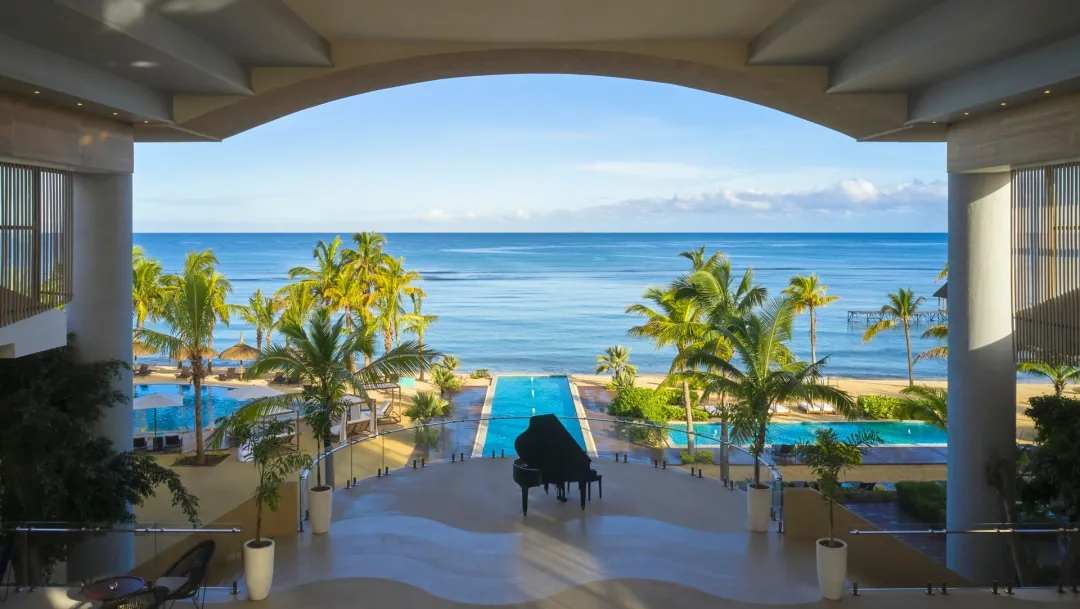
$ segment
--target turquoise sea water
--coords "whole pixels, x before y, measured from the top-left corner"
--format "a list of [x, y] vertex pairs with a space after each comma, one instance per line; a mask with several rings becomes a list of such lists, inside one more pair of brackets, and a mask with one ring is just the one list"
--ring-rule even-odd
[[[140, 397], [151, 394], [179, 394], [183, 396], [184, 406], [141, 410], [134, 410], [133, 415], [133, 427], [136, 434], [153, 432], [155, 428], [155, 409], [156, 411], [156, 431], [167, 432], [194, 429], [194, 388], [188, 384], [164, 384], [142, 385], [136, 384], [133, 397]], [[210, 426], [216, 419], [231, 414], [242, 402], [227, 397], [228, 389], [224, 387], [215, 387], [203, 386], [201, 395], [204, 425]]]
[[[858, 430], [868, 429], [877, 432], [885, 445], [909, 444], [930, 445], [947, 443], [946, 432], [925, 423], [917, 422], [875, 421], [873, 422], [826, 422], [774, 423], [770, 425], [767, 437], [768, 444], [774, 445], [813, 442], [815, 430], [822, 428], [832, 428], [842, 440]], [[694, 425], [697, 445], [703, 446], [719, 444], [721, 425], [716, 423]], [[687, 435], [685, 431], [672, 430], [669, 435], [673, 443], [678, 446], [686, 446]]]
[[[568, 380], [566, 376], [498, 376], [490, 413], [490, 417], [511, 416], [529, 417], [535, 414], [554, 414], [560, 417], [577, 417]], [[516, 454], [513, 441], [528, 427], [528, 418], [489, 421], [484, 447], [484, 455], [490, 455], [492, 451], [505, 451], [506, 455]], [[582, 430], [575, 419], [561, 421], [583, 450], [585, 446]]]
[[[737, 269], [753, 266], [757, 280], [776, 294], [793, 274], [817, 273], [842, 300], [818, 313], [818, 355], [831, 355], [826, 374], [868, 378], [906, 377], [904, 333], [887, 333], [863, 346], [861, 325], [848, 326], [845, 310], [879, 309], [887, 293], [907, 286], [928, 297], [941, 285], [933, 280], [946, 260], [946, 234], [389, 234], [387, 250], [424, 274], [425, 312], [441, 317], [424, 338], [438, 350], [459, 355], [465, 370], [488, 368], [495, 372], [592, 372], [596, 355], [617, 342], [632, 347], [632, 361], [644, 372], [666, 372], [671, 362], [668, 351], [656, 352], [648, 342], [627, 336], [627, 329], [638, 321], [622, 312], [629, 303], [638, 302], [646, 285], [666, 283], [690, 265], [676, 254], [702, 245], [728, 253]], [[333, 234], [137, 234], [134, 241], [163, 263], [167, 271], [177, 271], [187, 251], [212, 248], [221, 260], [220, 270], [231, 280], [236, 291], [230, 301], [242, 305], [257, 287], [269, 294], [286, 283], [288, 268], [311, 264], [311, 252], [318, 239], [332, 239]], [[242, 330], [247, 343], [255, 342], [254, 330], [241, 322], [218, 329], [214, 343], [219, 349], [236, 342]], [[945, 367], [942, 361], [925, 361], [915, 365], [918, 378], [945, 378]], [[808, 321], [805, 315], [798, 320], [795, 350], [809, 356]], [[913, 334], [913, 349], [919, 351], [938, 345], [938, 341], [918, 338], [919, 330]], [[362, 225], [341, 234], [345, 242]], [[139, 360], [158, 364], [163, 360], [151, 356]], [[936, 308], [936, 300], [929, 297], [925, 306]]]

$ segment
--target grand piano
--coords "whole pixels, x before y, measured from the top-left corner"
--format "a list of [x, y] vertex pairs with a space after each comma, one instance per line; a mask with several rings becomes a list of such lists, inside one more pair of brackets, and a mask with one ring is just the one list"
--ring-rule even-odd
[[[513, 462], [513, 479], [521, 488], [523, 514], [527, 515], [529, 488], [543, 486], [546, 494], [549, 485], [555, 486], [557, 499], [561, 502], [567, 502], [567, 488], [569, 483], [577, 481], [582, 511], [586, 508], [586, 486], [595, 481], [602, 484], [600, 475], [590, 467], [592, 461], [554, 414], [531, 416], [528, 428], [515, 439], [515, 448], [519, 458]], [[602, 499], [602, 485], [599, 490]]]

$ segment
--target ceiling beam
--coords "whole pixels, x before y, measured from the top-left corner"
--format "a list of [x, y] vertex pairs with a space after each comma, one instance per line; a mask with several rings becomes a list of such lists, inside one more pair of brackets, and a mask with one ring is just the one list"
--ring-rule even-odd
[[110, 73], [66, 57], [0, 34], [0, 75], [30, 85], [35, 88], [49, 90], [77, 100], [101, 106], [145, 120], [171, 122], [171, 96], [135, 83]]
[[963, 112], [1035, 94], [1040, 95], [1045, 91], [1064, 85], [1074, 88], [1080, 79], [1080, 36], [1074, 36], [1019, 55], [1015, 55], [935, 84], [913, 97], [909, 118], [912, 123], [940, 121], [961, 117]]
[[57, 3], [94, 20], [111, 30], [165, 54], [185, 64], [220, 83], [223, 93], [242, 94], [251, 94], [250, 77], [247, 69], [233, 57], [170, 21], [155, 10], [136, 0], [56, 0]]

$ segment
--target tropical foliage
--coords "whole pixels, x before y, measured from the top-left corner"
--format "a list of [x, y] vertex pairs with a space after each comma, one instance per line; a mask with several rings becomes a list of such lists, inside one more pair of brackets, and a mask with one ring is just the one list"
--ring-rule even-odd
[[595, 370], [596, 374], [611, 372], [614, 385], [632, 385], [637, 372], [637, 366], [629, 364], [631, 348], [618, 345], [607, 348], [603, 354], [597, 356]]
[[417, 425], [414, 430], [416, 444], [427, 450], [437, 443], [441, 435], [441, 427], [429, 425], [433, 420], [439, 417], [444, 417], [450, 415], [451, 405], [433, 392], [421, 391], [413, 397], [410, 404], [403, 414], [408, 417]]
[[924, 421], [941, 429], [947, 429], [947, 390], [923, 385], [915, 385], [904, 388], [901, 392], [904, 396], [896, 409], [895, 418]]
[[883, 442], [876, 432], [868, 430], [861, 430], [845, 439], [841, 440], [832, 428], [820, 428], [815, 431], [815, 441], [811, 443], [802, 443], [796, 449], [801, 463], [807, 466], [816, 478], [819, 490], [828, 504], [829, 524], [828, 547], [839, 547], [834, 538], [834, 519], [833, 508], [841, 486], [840, 475], [847, 470], [862, 464], [863, 456], [874, 446]]
[[888, 294], [888, 302], [880, 309], [881, 319], [867, 328], [864, 333], [863, 342], [868, 342], [884, 331], [902, 327], [905, 333], [909, 386], [914, 386], [913, 361], [910, 331], [920, 305], [925, 301], [925, 297], [915, 295], [913, 290], [901, 288], [897, 292]]
[[827, 294], [828, 286], [821, 284], [817, 275], [812, 273], [807, 276], [795, 276], [791, 277], [788, 288], [783, 292], [792, 302], [796, 314], [808, 313], [810, 326], [810, 343], [811, 361], [817, 361], [816, 354], [816, 325], [817, 321], [816, 310], [840, 300], [838, 296]]
[[1052, 383], [1055, 395], [1059, 397], [1063, 396], [1067, 383], [1080, 383], [1080, 367], [1042, 362], [1019, 363], [1018, 370], [1029, 375], [1044, 377]]

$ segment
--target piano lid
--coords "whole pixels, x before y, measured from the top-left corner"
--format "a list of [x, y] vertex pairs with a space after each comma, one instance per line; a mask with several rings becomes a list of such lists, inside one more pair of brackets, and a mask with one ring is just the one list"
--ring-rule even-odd
[[545, 482], [577, 480], [589, 471], [591, 460], [558, 418], [552, 414], [531, 416], [528, 428], [515, 439], [515, 449], [520, 458], [531, 468], [541, 470]]

